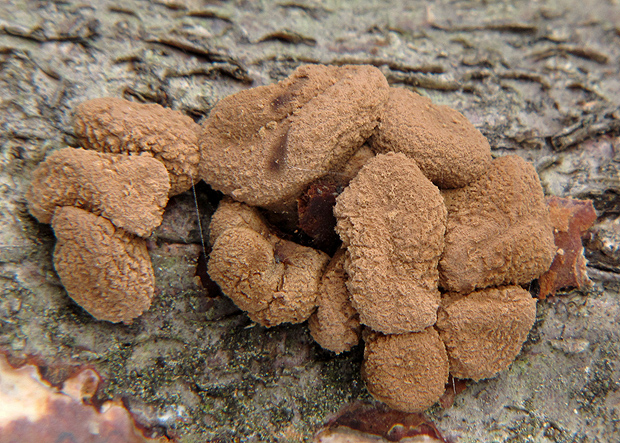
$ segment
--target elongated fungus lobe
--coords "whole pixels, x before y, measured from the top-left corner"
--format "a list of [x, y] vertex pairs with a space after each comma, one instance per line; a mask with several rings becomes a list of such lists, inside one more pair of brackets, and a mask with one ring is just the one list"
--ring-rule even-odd
[[400, 334], [384, 335], [375, 333], [366, 338], [366, 346], [362, 373], [369, 391], [375, 398], [398, 410], [409, 412], [419, 412], [423, 411], [437, 402], [444, 391], [448, 378], [448, 359], [445, 348], [436, 330], [431, 326], [420, 332]]
[[360, 315], [360, 321], [375, 330], [387, 333], [400, 333], [421, 330], [435, 323], [440, 297], [437, 286], [438, 278], [437, 266], [443, 247], [446, 218], [446, 210], [439, 190], [421, 172], [414, 161], [401, 153], [379, 154], [369, 161], [338, 198], [334, 210], [337, 220], [337, 230], [347, 250], [346, 270], [349, 276], [347, 285], [352, 297], [353, 305]]
[[278, 83], [246, 90], [225, 98], [216, 105], [204, 125], [201, 141], [201, 177], [212, 186], [237, 200], [253, 205], [280, 209], [293, 206], [298, 195], [313, 181], [347, 161], [371, 134], [377, 124], [388, 96], [388, 82], [378, 69], [370, 66], [343, 66], [305, 65], [300, 67], [288, 78]]
[[139, 236], [149, 236], [154, 228], [160, 225], [170, 189], [168, 174], [162, 163], [147, 155], [139, 155], [131, 156], [99, 153], [82, 149], [66, 148], [53, 152], [34, 172], [31, 186], [26, 196], [30, 212], [42, 223], [50, 223], [57, 207], [75, 206], [105, 217], [117, 226]]
[[54, 251], [54, 266], [68, 294], [81, 306], [97, 319], [113, 322], [129, 323], [149, 308], [154, 292], [154, 276], [150, 258], [144, 240], [116, 227], [107, 219], [73, 207], [62, 207], [56, 209], [52, 222], [57, 241]]
[[444, 251], [440, 263], [440, 286], [449, 291], [460, 292], [470, 292], [478, 288], [510, 284], [525, 284], [538, 277], [549, 268], [556, 251], [553, 238], [553, 232], [539, 179], [533, 166], [517, 156], [511, 155], [494, 159], [488, 173], [466, 187], [443, 191], [448, 217]]
[[491, 151], [488, 141], [473, 125], [467, 118], [457, 111], [446, 106], [433, 104], [430, 99], [403, 88], [390, 88], [389, 100], [385, 112], [377, 129], [370, 141], [375, 152], [401, 152], [414, 159], [424, 174], [440, 188], [454, 188], [464, 186], [483, 175], [491, 162]]
[[339, 354], [349, 350], [359, 342], [361, 327], [358, 316], [349, 299], [350, 295], [346, 287], [346, 274], [344, 270], [345, 256], [345, 250], [339, 249], [328, 265], [322, 277], [317, 299], [317, 308], [309, 320], [309, 326], [312, 337], [324, 348]]
[[442, 295], [442, 303], [438, 315], [437, 326], [440, 336], [446, 347], [450, 363], [450, 372], [454, 377], [478, 380], [492, 377], [509, 366], [520, 351], [534, 322], [536, 314], [536, 300], [526, 291], [518, 286], [506, 286], [481, 290], [466, 295], [450, 293]]
[[176, 195], [189, 189], [199, 180], [198, 167], [200, 160], [198, 140], [202, 128], [190, 118], [178, 111], [168, 109], [156, 104], [140, 104], [121, 99], [108, 97], [89, 100], [82, 103], [76, 108], [74, 126], [77, 137], [85, 148], [111, 153], [133, 153], [150, 152], [157, 159], [163, 162], [170, 175], [170, 195]]
[[[312, 313], [316, 305], [318, 289], [323, 271], [330, 257], [321, 252], [277, 237], [265, 231], [266, 224], [262, 221], [256, 209], [229, 200], [222, 202], [214, 215], [215, 226], [210, 230], [213, 246], [208, 263], [208, 275], [219, 285], [223, 292], [234, 301], [237, 306], [246, 311], [251, 319], [267, 327], [274, 326], [284, 322], [298, 323], [306, 320]], [[230, 221], [230, 227], [225, 226], [226, 221]]]

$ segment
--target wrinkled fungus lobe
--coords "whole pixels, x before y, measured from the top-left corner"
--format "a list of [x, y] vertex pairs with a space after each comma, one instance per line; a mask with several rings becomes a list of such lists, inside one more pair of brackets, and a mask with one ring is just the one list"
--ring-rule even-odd
[[448, 213], [444, 252], [440, 262], [440, 286], [446, 290], [457, 292], [470, 292], [475, 289], [508, 284], [526, 284], [538, 277], [549, 268], [556, 251], [551, 224], [541, 185], [534, 167], [518, 156], [510, 155], [495, 159], [486, 175], [466, 187], [442, 191]]
[[129, 323], [149, 308], [154, 293], [154, 276], [150, 258], [144, 240], [116, 227], [106, 219], [75, 207], [62, 207], [57, 209], [52, 220], [52, 224], [57, 240], [54, 252], [54, 266], [68, 294], [94, 317], [100, 320]]
[[161, 224], [164, 208], [167, 202], [170, 185], [166, 169], [160, 162], [147, 155], [131, 156], [98, 153], [81, 149], [65, 148], [54, 152], [34, 171], [31, 186], [26, 195], [30, 212], [42, 223], [50, 224], [56, 208], [64, 206], [75, 206], [105, 217], [118, 227], [140, 236], [149, 236], [154, 228]]
[[377, 124], [388, 97], [388, 84], [381, 72], [372, 66], [343, 66], [305, 65], [298, 68], [290, 77], [276, 84], [258, 87], [229, 96], [219, 101], [204, 124], [201, 142], [201, 177], [213, 187], [245, 203], [282, 210], [295, 205], [295, 200], [311, 182], [331, 171], [336, 170], [351, 157], [370, 135]]
[[[237, 306], [246, 311], [252, 320], [264, 326], [270, 327], [285, 322], [297, 323], [305, 321], [312, 313], [315, 307], [318, 288], [324, 268], [329, 260], [327, 254], [271, 235], [265, 224], [256, 210], [232, 201], [222, 201], [214, 216], [216, 225], [211, 227], [212, 250], [208, 263], [208, 275], [217, 283], [225, 294], [234, 301]], [[223, 225], [228, 219], [230, 227]], [[225, 219], [222, 214], [230, 216]]]
[[360, 315], [360, 321], [375, 330], [387, 333], [398, 333], [421, 330], [435, 323], [440, 296], [437, 286], [438, 276], [437, 266], [443, 247], [446, 217], [446, 210], [439, 190], [423, 175], [414, 161], [401, 153], [379, 154], [369, 161], [338, 198], [334, 210], [337, 220], [337, 230], [347, 250], [345, 269], [349, 277], [347, 286], [351, 294], [353, 305]]
[[170, 195], [175, 195], [186, 191], [199, 180], [198, 167], [200, 160], [198, 141], [201, 129], [191, 118], [178, 111], [167, 109], [157, 104], [143, 104], [131, 102], [123, 99], [107, 97], [89, 100], [76, 107], [74, 125], [77, 137], [85, 148], [102, 152], [127, 154], [132, 153], [150, 152], [157, 159], [163, 162], [170, 176]]
[[464, 186], [483, 175], [491, 162], [491, 151], [488, 141], [473, 125], [467, 118], [457, 111], [446, 106], [433, 104], [430, 99], [403, 88], [390, 88], [389, 101], [376, 132], [371, 139], [371, 145], [376, 152], [401, 152], [414, 159], [423, 173], [440, 188], [455, 188]]
[[446, 347], [450, 363], [450, 372], [454, 377], [478, 380], [492, 377], [509, 366], [520, 351], [534, 322], [536, 314], [536, 301], [529, 292], [518, 286], [507, 286], [503, 287], [483, 289], [466, 295], [451, 293], [443, 294], [441, 307], [438, 314], [437, 326], [440, 337]]

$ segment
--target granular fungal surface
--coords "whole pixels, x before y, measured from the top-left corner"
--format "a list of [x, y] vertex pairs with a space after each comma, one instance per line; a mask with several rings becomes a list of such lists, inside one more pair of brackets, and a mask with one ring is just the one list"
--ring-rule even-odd
[[[213, 291], [208, 298], [194, 276], [200, 257], [200, 230], [185, 215], [196, 213], [191, 192], [174, 198], [169, 205], [184, 208], [147, 242], [156, 282], [152, 308], [130, 326], [97, 321], [67, 298], [52, 267], [53, 232], [27, 215], [24, 197], [34, 168], [48, 152], [77, 144], [72, 127], [72, 111], [79, 102], [103, 96], [125, 97], [137, 102], [158, 103], [201, 121], [218, 100], [238, 90], [282, 80], [304, 61], [342, 64], [354, 62], [379, 66], [392, 86], [413, 88], [436, 103], [449, 105], [464, 114], [489, 140], [493, 155], [516, 153], [535, 164], [546, 194], [593, 200], [599, 219], [586, 253], [592, 287], [584, 292], [563, 292], [538, 306], [535, 325], [515, 363], [498, 377], [468, 387], [449, 410], [433, 409], [430, 414], [443, 434], [461, 441], [532, 441], [613, 440], [617, 434], [618, 384], [618, 298], [617, 239], [612, 228], [618, 217], [618, 78], [617, 4], [592, 1], [585, 16], [580, 2], [500, 2], [482, 5], [449, 1], [407, 4], [379, 2], [350, 5], [331, 4], [209, 5], [194, 1], [137, 3], [130, 0], [121, 5], [111, 2], [67, 2], [60, 4], [20, 1], [3, 3], [0, 41], [1, 147], [0, 288], [1, 344], [12, 356], [37, 355], [53, 382], [63, 380], [66, 366], [96, 365], [106, 383], [101, 396], [123, 398], [138, 421], [182, 441], [212, 440], [293, 441], [310, 440], [316, 427], [331, 414], [354, 399], [369, 399], [358, 374], [363, 356], [359, 347], [337, 358], [312, 343], [305, 326], [251, 327], [247, 317]], [[213, 212], [212, 196], [198, 192], [197, 201], [202, 214]]]

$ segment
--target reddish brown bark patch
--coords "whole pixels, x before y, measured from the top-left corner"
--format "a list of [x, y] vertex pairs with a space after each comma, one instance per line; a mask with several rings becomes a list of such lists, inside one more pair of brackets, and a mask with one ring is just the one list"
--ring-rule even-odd
[[583, 254], [582, 238], [587, 230], [591, 228], [597, 217], [591, 200], [580, 200], [553, 196], [547, 198], [551, 222], [554, 228], [554, 241], [557, 248], [557, 252], [549, 270], [539, 278], [540, 291], [537, 298], [543, 299], [555, 295], [558, 290], [565, 288], [581, 288], [590, 281], [587, 276], [586, 269], [586, 260]]

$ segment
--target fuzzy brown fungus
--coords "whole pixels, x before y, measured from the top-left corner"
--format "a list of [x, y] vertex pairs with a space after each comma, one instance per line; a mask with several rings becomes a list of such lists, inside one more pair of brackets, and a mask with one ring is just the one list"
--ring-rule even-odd
[[518, 286], [505, 286], [496, 288], [488, 288], [465, 295], [454, 293], [447, 293], [442, 296], [442, 302], [438, 315], [437, 326], [440, 336], [446, 347], [450, 363], [450, 372], [454, 377], [478, 380], [492, 377], [509, 366], [520, 351], [535, 320], [536, 312], [536, 300], [525, 290]]
[[455, 188], [465, 186], [482, 175], [490, 165], [491, 159], [490, 145], [486, 139], [467, 118], [457, 111], [447, 106], [433, 104], [430, 99], [403, 88], [390, 88], [390, 92], [388, 104], [375, 133], [371, 139], [371, 145], [375, 151], [381, 153], [390, 151], [401, 152], [414, 159], [424, 174], [440, 188]]
[[56, 209], [52, 222], [57, 241], [54, 251], [54, 266], [69, 296], [93, 316], [100, 320], [129, 323], [149, 308], [154, 292], [154, 275], [145, 240], [135, 236], [115, 226], [105, 218], [75, 207], [61, 207]]
[[436, 403], [444, 392], [448, 380], [449, 368], [446, 350], [436, 330], [431, 326], [420, 332], [385, 335], [374, 333], [365, 338], [366, 343], [362, 375], [365, 380], [368, 391], [378, 400], [397, 410], [408, 412], [421, 412]]
[[353, 305], [360, 315], [360, 321], [374, 330], [392, 334], [421, 330], [435, 323], [440, 296], [437, 286], [438, 278], [437, 264], [442, 253], [446, 219], [446, 210], [439, 190], [422, 174], [415, 161], [400, 153], [379, 154], [369, 161], [338, 198], [334, 210], [337, 220], [337, 230], [347, 250], [346, 270], [349, 276], [347, 287], [351, 293]]
[[359, 342], [361, 328], [358, 315], [349, 299], [349, 293], [346, 287], [346, 274], [344, 270], [345, 256], [345, 250], [339, 249], [329, 263], [322, 278], [317, 297], [317, 309], [309, 319], [309, 328], [312, 336], [322, 347], [338, 354], [348, 351]]
[[445, 249], [440, 262], [440, 286], [449, 291], [467, 293], [480, 288], [511, 284], [526, 284], [539, 276], [549, 268], [556, 251], [549, 215], [538, 176], [532, 165], [514, 154], [494, 159], [486, 175], [464, 188], [443, 191], [443, 195], [448, 212], [448, 220], [445, 241]]
[[288, 78], [278, 83], [246, 90], [222, 99], [214, 108], [203, 126], [203, 135], [201, 141], [201, 177], [214, 188], [248, 204], [280, 210], [294, 206], [296, 197], [313, 181], [345, 163], [371, 134], [377, 124], [388, 97], [388, 84], [382, 73], [372, 66], [343, 66], [305, 65], [300, 67]]
[[[214, 220], [221, 225], [212, 229], [213, 248], [208, 261], [208, 274], [220, 287], [223, 293], [233, 300], [237, 306], [247, 312], [252, 320], [266, 327], [274, 326], [284, 322], [299, 323], [305, 321], [312, 313], [316, 306], [316, 297], [322, 274], [329, 258], [326, 254], [279, 238], [264, 231], [265, 224], [255, 209], [229, 200], [224, 202], [221, 213], [219, 206], [214, 216]], [[227, 219], [222, 216], [227, 214], [231, 227], [225, 228], [222, 224]]]
[[212, 216], [209, 227], [209, 241], [211, 246], [215, 243], [216, 239], [226, 230], [235, 227], [245, 227], [257, 232], [267, 239], [271, 236], [269, 228], [257, 209], [243, 203], [237, 202], [228, 197], [224, 197], [220, 202], [216, 210]]
[[108, 97], [85, 101], [76, 107], [74, 126], [76, 135], [85, 148], [112, 153], [133, 153], [150, 152], [157, 159], [163, 162], [170, 176], [170, 195], [176, 195], [189, 189], [200, 179], [198, 169], [200, 158], [198, 144], [201, 128], [189, 117], [180, 112], [165, 108], [157, 104], [141, 104], [117, 98]]
[[109, 219], [114, 225], [139, 236], [149, 236], [154, 228], [161, 224], [163, 212], [167, 203], [170, 185], [167, 171], [163, 165], [149, 155], [130, 156], [100, 153], [83, 149], [65, 148], [54, 152], [34, 171], [31, 186], [26, 195], [30, 212], [42, 223], [50, 223], [57, 207], [68, 206], [79, 207]]

